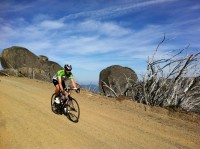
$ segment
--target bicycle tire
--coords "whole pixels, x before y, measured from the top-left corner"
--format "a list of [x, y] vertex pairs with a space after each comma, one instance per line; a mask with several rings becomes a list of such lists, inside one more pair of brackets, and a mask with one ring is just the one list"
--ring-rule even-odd
[[56, 93], [52, 94], [51, 101], [51, 109], [54, 113], [58, 114], [58, 111], [55, 109], [53, 108], [56, 106], [54, 101], [55, 99], [55, 94]]
[[67, 101], [64, 105], [64, 108], [68, 109], [67, 110], [66, 116], [69, 117], [67, 118], [73, 122], [78, 122], [79, 121], [80, 113], [80, 108], [78, 103], [74, 98], [70, 97], [69, 101], [68, 99]]

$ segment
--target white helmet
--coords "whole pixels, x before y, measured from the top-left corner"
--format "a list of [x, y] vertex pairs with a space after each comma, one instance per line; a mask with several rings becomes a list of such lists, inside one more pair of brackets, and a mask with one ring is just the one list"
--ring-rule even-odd
[[69, 64], [65, 64], [64, 66], [65, 70], [70, 71], [72, 70], [72, 66]]

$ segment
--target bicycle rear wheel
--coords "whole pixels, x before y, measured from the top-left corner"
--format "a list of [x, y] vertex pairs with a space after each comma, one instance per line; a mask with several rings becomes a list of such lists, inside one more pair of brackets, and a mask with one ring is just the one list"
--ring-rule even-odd
[[56, 103], [54, 102], [55, 98], [55, 93], [54, 93], [51, 98], [51, 109], [54, 113], [58, 114], [59, 113], [57, 107]]
[[78, 102], [73, 98], [71, 96], [69, 100], [68, 99], [64, 106], [65, 109], [66, 107], [66, 113], [67, 111], [66, 115], [69, 119], [70, 120], [73, 122], [78, 122], [79, 120], [80, 114], [80, 110]]

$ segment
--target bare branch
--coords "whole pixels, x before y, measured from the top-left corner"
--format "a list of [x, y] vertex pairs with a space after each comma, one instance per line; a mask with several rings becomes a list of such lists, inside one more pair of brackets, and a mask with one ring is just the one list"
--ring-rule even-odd
[[117, 93], [113, 90], [112, 86], [107, 86], [109, 85], [105, 82], [101, 80], [102, 81], [104, 85], [103, 86], [107, 87], [111, 92], [112, 90], [112, 93], [116, 96], [114, 97], [118, 97]]

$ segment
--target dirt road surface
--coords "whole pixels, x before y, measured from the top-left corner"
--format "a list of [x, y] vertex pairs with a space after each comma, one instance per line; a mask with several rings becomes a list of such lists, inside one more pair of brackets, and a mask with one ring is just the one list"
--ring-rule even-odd
[[52, 112], [50, 106], [50, 99], [51, 95], [54, 90], [54, 86], [50, 83], [26, 78], [4, 77], [0, 77], [0, 149], [200, 149], [200, 117], [196, 115], [169, 111], [164, 109], [146, 106], [127, 100], [117, 101], [94, 94], [86, 90], [82, 90], [80, 94], [72, 93], [72, 95], [79, 103], [81, 111], [80, 119], [78, 123], [74, 123], [70, 121], [63, 115], [58, 115]]

